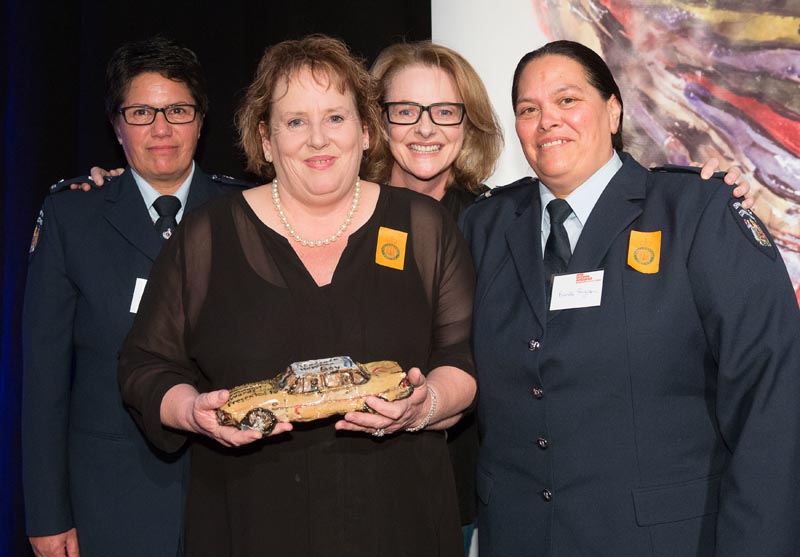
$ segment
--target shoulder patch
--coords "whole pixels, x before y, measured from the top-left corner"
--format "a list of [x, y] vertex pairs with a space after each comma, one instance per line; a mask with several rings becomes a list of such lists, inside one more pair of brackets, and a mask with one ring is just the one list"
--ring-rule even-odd
[[529, 176], [506, 185], [493, 187], [489, 188], [476, 198], [476, 203], [492, 197], [525, 185], [531, 185], [536, 181]]
[[243, 189], [248, 189], [254, 187], [253, 183], [243, 180], [237, 179], [227, 175], [219, 174], [210, 175], [211, 180], [224, 185], [228, 186], [237, 187]]
[[743, 207], [738, 199], [733, 198], [728, 201], [728, 206], [738, 226], [750, 243], [751, 243], [760, 251], [769, 257], [774, 260], [778, 255], [774, 243], [764, 225], [752, 211]]
[[43, 225], [44, 215], [43, 206], [39, 212], [36, 221], [31, 243], [29, 250], [29, 255], [33, 253], [37, 247], [41, 229]]
[[[687, 173], [694, 174], [699, 176], [702, 169], [701, 167], [679, 165], [669, 164], [664, 165], [651, 168], [651, 172], [681, 173]], [[718, 171], [712, 175], [713, 178], [722, 179], [726, 176], [726, 172]]]

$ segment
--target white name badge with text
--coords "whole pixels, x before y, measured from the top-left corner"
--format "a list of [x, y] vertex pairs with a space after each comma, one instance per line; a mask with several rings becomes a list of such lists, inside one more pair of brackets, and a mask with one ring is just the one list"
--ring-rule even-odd
[[604, 269], [595, 271], [554, 276], [552, 283], [552, 293], [550, 307], [550, 311], [600, 306], [602, 292]]
[[130, 309], [130, 313], [137, 313], [138, 309], [145, 287], [147, 283], [147, 280], [142, 278], [137, 278], [132, 298]]

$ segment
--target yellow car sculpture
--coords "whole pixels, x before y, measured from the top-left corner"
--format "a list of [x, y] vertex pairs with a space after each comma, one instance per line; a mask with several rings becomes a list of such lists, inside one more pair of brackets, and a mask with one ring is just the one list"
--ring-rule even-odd
[[219, 424], [237, 427], [244, 430], [257, 430], [268, 436], [277, 422], [297, 422], [310, 421], [352, 411], [371, 411], [365, 401], [367, 396], [375, 396], [391, 402], [411, 396], [413, 388], [399, 364], [393, 361], [379, 361], [363, 364], [354, 362], [348, 355], [293, 363], [283, 372], [274, 378], [230, 388], [230, 400], [216, 411]]

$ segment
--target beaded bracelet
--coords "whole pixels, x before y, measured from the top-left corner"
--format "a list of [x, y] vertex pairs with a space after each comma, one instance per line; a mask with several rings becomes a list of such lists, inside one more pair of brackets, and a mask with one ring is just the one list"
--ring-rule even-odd
[[431, 387], [426, 385], [427, 392], [429, 393], [431, 400], [431, 405], [429, 410], [427, 414], [421, 423], [416, 426], [406, 428], [405, 431], [407, 432], [414, 433], [424, 429], [428, 426], [437, 408], [437, 396], [435, 392]]

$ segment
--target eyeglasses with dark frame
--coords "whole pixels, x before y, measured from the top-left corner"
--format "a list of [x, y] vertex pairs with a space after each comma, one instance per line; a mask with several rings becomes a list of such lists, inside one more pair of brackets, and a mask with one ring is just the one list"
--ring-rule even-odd
[[432, 122], [437, 125], [442, 126], [455, 126], [461, 124], [465, 115], [465, 105], [462, 103], [434, 103], [426, 106], [418, 103], [408, 102], [382, 102], [383, 111], [386, 115], [389, 123], [399, 125], [411, 125], [415, 124], [420, 120], [422, 113], [427, 111]]
[[171, 124], [188, 124], [195, 120], [199, 107], [198, 105], [190, 104], [179, 103], [157, 108], [146, 105], [133, 105], [119, 108], [116, 112], [122, 115], [127, 124], [137, 126], [143, 126], [152, 124], [159, 112], [163, 113], [167, 122]]

